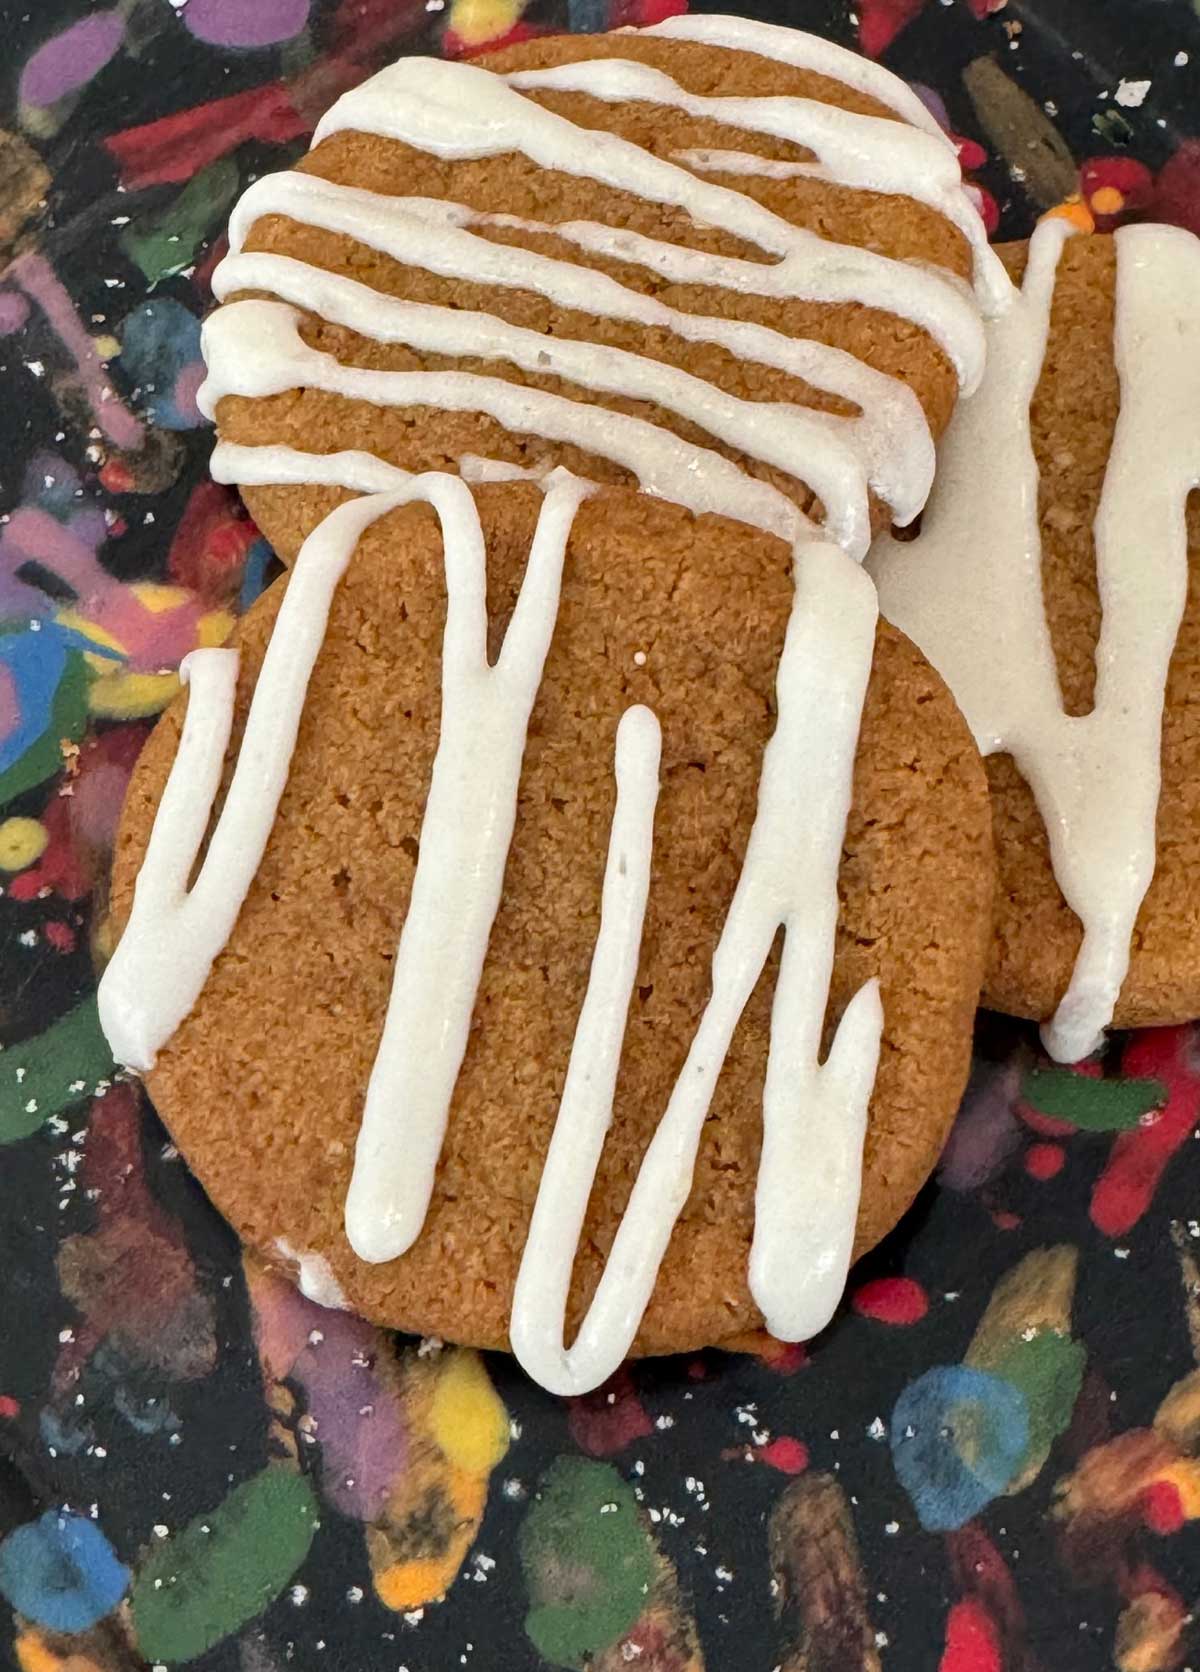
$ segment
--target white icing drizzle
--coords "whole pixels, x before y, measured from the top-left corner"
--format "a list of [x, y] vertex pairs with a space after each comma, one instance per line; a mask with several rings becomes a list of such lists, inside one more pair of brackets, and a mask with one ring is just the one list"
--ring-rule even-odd
[[239, 658], [235, 650], [201, 649], [186, 657], [179, 672], [190, 693], [180, 743], [159, 807], [138, 879], [127, 928], [98, 985], [100, 1024], [117, 1061], [142, 1073], [153, 1067], [158, 1050], [191, 1012], [232, 929], [263, 856], [288, 775], [310, 676], [321, 646], [332, 598], [362, 531], [387, 511], [415, 496], [452, 500], [454, 487], [470, 501], [469, 490], [453, 478], [419, 477], [399, 493], [358, 498], [338, 507], [305, 542], [305, 566], [293, 569], [265, 655], [227, 796], [196, 880], [188, 887], [215, 801], [232, 726]]
[[688, 1197], [703, 1124], [736, 1026], [782, 926], [784, 941], [772, 1012], [750, 1277], [750, 1289], [771, 1333], [785, 1340], [808, 1339], [828, 1322], [844, 1287], [853, 1242], [867, 1109], [878, 1058], [883, 1014], [877, 982], [864, 983], [846, 1009], [823, 1067], [817, 1063], [832, 966], [837, 914], [837, 880], [862, 706], [874, 643], [876, 600], [868, 581], [825, 544], [797, 547], [797, 594], [777, 677], [778, 724], [763, 756], [757, 811], [739, 881], [713, 958], [711, 998], [638, 1174], [594, 1298], [571, 1348], [564, 1346], [564, 1320], [574, 1258], [612, 1107], [648, 892], [659, 751], [658, 724], [644, 707], [626, 711], [617, 737], [617, 799], [604, 882], [600, 931], [557, 1120], [517, 1281], [510, 1329], [513, 1351], [530, 1375], [554, 1393], [577, 1394], [596, 1386], [617, 1368], [632, 1344], [676, 1220]]
[[225, 394], [261, 397], [303, 386], [383, 406], [423, 406], [486, 413], [511, 431], [569, 443], [630, 470], [646, 491], [698, 513], [717, 511], [790, 540], [809, 525], [792, 500], [767, 483], [752, 478], [715, 451], [690, 444], [644, 420], [497, 378], [468, 373], [375, 371], [342, 366], [333, 356], [307, 346], [300, 335], [301, 312], [286, 304], [247, 299], [225, 305], [206, 320], [202, 337], [209, 374], [197, 397], [201, 409], [210, 417]]
[[[837, 185], [884, 194], [903, 195], [937, 210], [958, 227], [972, 247], [977, 290], [990, 311], [1002, 311], [1011, 298], [1011, 286], [999, 257], [988, 245], [986, 230], [974, 203], [966, 196], [956, 152], [923, 129], [885, 118], [857, 114], [814, 100], [791, 97], [704, 97], [688, 93], [664, 72], [642, 62], [602, 58], [507, 74], [506, 83], [521, 92], [556, 91], [583, 93], [607, 102], [647, 102], [796, 144], [815, 154], [816, 163], [792, 163], [792, 172]], [[744, 159], [740, 174], [773, 172], [746, 168]], [[687, 164], [689, 152], [678, 156]]]
[[487, 663], [486, 557], [482, 531], [465, 485], [469, 514], [444, 531], [447, 616], [443, 647], [441, 729], [421, 831], [419, 856], [397, 955], [388, 1011], [367, 1094], [346, 1210], [346, 1236], [361, 1259], [379, 1263], [404, 1254], [420, 1233], [428, 1208], [452, 1096], [466, 1048], [478, 985], [501, 892], [516, 815], [517, 794], [527, 728], [557, 616], [562, 564], [575, 511], [587, 487], [569, 477], [549, 486], [517, 602], [495, 667]]
[[592, 180], [643, 199], [682, 208], [696, 224], [716, 227], [776, 257], [777, 282], [786, 283], [786, 294], [815, 301], [859, 303], [911, 319], [939, 342], [969, 387], [981, 371], [982, 337], [977, 312], [949, 276], [825, 239], [785, 221], [744, 194], [704, 180], [612, 133], [578, 127], [525, 97], [492, 73], [473, 65], [407, 57], [342, 96], [318, 124], [314, 144], [345, 129], [394, 139], [450, 161], [518, 153], [541, 167]]
[[[344, 368], [304, 346], [292, 307], [309, 309], [362, 335], [445, 357], [469, 355], [559, 377], [576, 389], [659, 404], [736, 451], [806, 483], [821, 502], [829, 535], [857, 558], [868, 547], [871, 491], [905, 524], [917, 514], [929, 491], [934, 459], [928, 425], [913, 391], [828, 345], [795, 339], [758, 323], [674, 308], [588, 266], [488, 237], [501, 228], [548, 234], [580, 251], [653, 271], [671, 283], [822, 303], [861, 303], [905, 317], [933, 335], [970, 389], [981, 376], [984, 338], [977, 309], [961, 281], [946, 273], [829, 241], [789, 223], [740, 191], [712, 183], [615, 135], [577, 126], [521, 94], [519, 86], [580, 86], [608, 98], [652, 98], [816, 151], [815, 168], [853, 189], [903, 192], [935, 206], [966, 232], [975, 246], [979, 293], [994, 307], [1011, 295], [960, 177], [954, 150], [904, 84], [827, 44], [717, 19], [711, 27], [744, 49], [810, 65], [884, 99], [903, 121], [860, 116], [801, 99], [694, 98], [648, 65], [606, 59], [505, 80], [476, 66], [406, 58], [342, 97], [320, 123], [314, 144], [344, 128], [391, 137], [448, 160], [520, 153], [541, 168], [564, 171], [685, 212], [697, 225], [717, 227], [762, 251], [764, 260], [724, 257], [590, 221], [548, 225], [418, 197], [387, 197], [293, 172], [255, 182], [232, 216], [230, 254], [214, 278], [220, 299], [246, 289], [270, 293], [285, 306], [239, 302], [220, 308], [204, 330], [209, 375], [201, 405], [211, 415], [223, 393], [261, 395], [309, 385], [353, 399], [485, 413], [511, 431], [575, 445], [631, 469], [643, 488], [700, 512], [713, 500], [696, 479], [723, 475], [716, 492], [729, 514], [792, 540], [809, 526], [786, 495], [669, 431], [582, 401], [463, 371], [386, 373]], [[281, 256], [244, 252], [248, 229], [263, 214], [280, 214], [354, 238], [399, 261], [454, 280], [538, 293], [557, 306], [662, 331], [792, 375], [856, 407], [849, 417], [823, 413], [790, 402], [745, 400], [668, 363], [597, 342], [543, 335], [494, 316], [386, 297], [354, 280]], [[361, 458], [326, 466], [345, 485], [378, 490], [385, 475]], [[242, 449], [222, 460], [223, 469], [252, 468]], [[524, 469], [489, 461], [488, 474]]]
[[879, 63], [827, 39], [795, 29], [736, 16], [717, 14], [687, 14], [676, 16], [640, 30], [624, 30], [619, 32], [690, 41], [756, 55], [824, 76], [863, 93], [893, 111], [906, 122], [937, 137], [951, 151], [953, 143], [917, 94], [902, 80]]
[[285, 1239], [276, 1239], [275, 1248], [279, 1255], [296, 1268], [296, 1283], [302, 1294], [317, 1305], [333, 1310], [350, 1310], [349, 1303], [328, 1262], [323, 1256], [312, 1252], [298, 1251]]
[[489, 314], [389, 298], [358, 282], [279, 255], [260, 253], [231, 257], [223, 266], [222, 293], [263, 289], [298, 307], [309, 307], [324, 319], [386, 343], [402, 343], [417, 350], [443, 355], [503, 359], [527, 372], [559, 377], [586, 389], [658, 403], [744, 453], [790, 474], [802, 459], [805, 479], [824, 502], [827, 533], [858, 561], [866, 555], [871, 533], [866, 477], [848, 433], [837, 418], [789, 405], [743, 400], [673, 366], [607, 345], [561, 338], [510, 325]]
[[[809, 542], [795, 547], [797, 592], [777, 676], [778, 725], [764, 752], [758, 806], [738, 884], [713, 960], [712, 994], [664, 1117], [644, 1160], [592, 1309], [572, 1349], [562, 1345], [563, 1314], [582, 1218], [608, 1124], [646, 899], [659, 760], [658, 721], [641, 706], [623, 715], [617, 738], [618, 799], [603, 895], [601, 928], [551, 1149], [521, 1267], [512, 1325], [513, 1345], [530, 1372], [555, 1391], [584, 1391], [607, 1376], [630, 1347], [691, 1179], [702, 1126], [733, 1031], [782, 926], [785, 940], [773, 1007], [750, 1288], [772, 1331], [795, 1339], [825, 1324], [842, 1292], [856, 1218], [862, 1139], [883, 1024], [877, 984], [868, 981], [845, 1011], [826, 1064], [816, 1061], [829, 990], [838, 906], [836, 883], [877, 613], [872, 584], [837, 547]], [[397, 506], [421, 498], [434, 505], [442, 524], [448, 606], [443, 644], [442, 725], [386, 1019], [367, 1094], [346, 1212], [347, 1236], [362, 1258], [386, 1261], [411, 1246], [424, 1220], [511, 844], [528, 722], [557, 615], [562, 564], [572, 521], [587, 485], [559, 471], [551, 475], [521, 589], [496, 665], [487, 665], [486, 560], [481, 526], [468, 485], [456, 478], [430, 475], [338, 507], [306, 541], [293, 568], [255, 690], [229, 791], [195, 884], [186, 887], [211, 815], [232, 726], [238, 656], [233, 651], [197, 651], [189, 660], [191, 691], [180, 747], [160, 803], [126, 931], [100, 984], [100, 1019], [117, 1059], [144, 1070], [193, 1006], [235, 922], [273, 827], [334, 592], [365, 527]], [[300, 469], [305, 455], [273, 449], [277, 473]], [[301, 1261], [301, 1276], [318, 1299], [335, 1291]]]
[[[840, 475], [816, 492], [837, 502], [848, 493], [864, 497], [868, 485], [891, 507], [895, 521], [904, 527], [924, 504], [933, 477], [933, 445], [919, 401], [906, 384], [875, 371], [846, 352], [821, 343], [793, 338], [754, 323], [683, 312], [620, 284], [600, 271], [479, 236], [471, 226], [514, 224], [512, 218], [488, 216], [456, 204], [421, 198], [396, 199], [293, 172], [266, 176], [248, 189], [234, 212], [230, 228], [231, 257], [239, 256], [253, 221], [267, 214], [279, 214], [350, 237], [400, 261], [447, 278], [535, 292], [563, 307], [587, 314], [668, 330], [685, 341], [717, 344], [740, 359], [776, 368], [860, 407], [860, 416], [842, 419], [777, 404], [764, 409], [764, 415], [782, 410], [790, 423], [802, 415], [822, 452], [829, 437], [845, 436], [839, 449]], [[258, 282], [242, 278], [236, 262], [225, 261], [214, 276], [214, 292], [223, 300], [240, 287], [272, 288], [261, 272]], [[552, 233], [559, 229], [521, 221], [521, 230]], [[811, 454], [799, 453], [808, 479]]]
[[1102, 623], [1097, 649], [1094, 707], [1084, 716], [1065, 715], [1043, 603], [1037, 465], [1031, 442], [1030, 406], [1043, 365], [1057, 265], [1068, 227], [1050, 219], [1033, 236], [1020, 302], [990, 329], [989, 371], [981, 390], [957, 410], [943, 447], [938, 476], [918, 539], [907, 545], [882, 538], [870, 558], [884, 613], [912, 637], [948, 681], [984, 753], [1010, 751], [1034, 794], [1045, 825], [1058, 886], [1083, 926], [1083, 943], [1067, 990], [1042, 1039], [1056, 1060], [1075, 1061], [1095, 1050], [1110, 1022], [1128, 968], [1131, 934], [1155, 865], [1163, 700], [1168, 669], [1187, 595], [1186, 499], [1200, 477], [1200, 241], [1180, 229], [1143, 224], [1118, 230], [1115, 353], [1121, 385], [1120, 411], [1094, 531]]

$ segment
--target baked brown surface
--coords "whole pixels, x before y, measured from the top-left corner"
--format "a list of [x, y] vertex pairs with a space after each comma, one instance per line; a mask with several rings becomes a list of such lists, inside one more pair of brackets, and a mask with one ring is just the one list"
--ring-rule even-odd
[[[584, 502], [568, 550], [559, 620], [530, 727], [514, 842], [428, 1221], [412, 1251], [388, 1265], [360, 1264], [346, 1244], [341, 1222], [362, 1101], [384, 1013], [413, 870], [439, 717], [440, 645], [444, 614], [440, 535], [429, 507], [407, 506], [369, 529], [337, 594], [274, 833], [239, 919], [198, 1004], [148, 1076], [155, 1103], [210, 1196], [246, 1241], [278, 1259], [277, 1239], [326, 1256], [354, 1308], [388, 1325], [487, 1346], [504, 1345], [511, 1291], [586, 982], [614, 798], [612, 746], [619, 714], [633, 701], [649, 702], [663, 725], [662, 785], [647, 922], [616, 1107], [576, 1269], [573, 1316], [591, 1294], [642, 1153], [662, 1111], [708, 994], [711, 954], [734, 888], [753, 814], [762, 748], [772, 728], [774, 676], [792, 596], [788, 548], [746, 527], [615, 490]], [[830, 1020], [870, 974], [881, 978], [887, 1026], [867, 1141], [857, 1252], [878, 1241], [908, 1206], [937, 1158], [965, 1078], [988, 931], [992, 870], [985, 778], [969, 734], [945, 687], [907, 639], [880, 626], [840, 876], [841, 911]], [[705, 1129], [693, 1191], [676, 1231], [637, 1343], [641, 1352], [679, 1350], [725, 1339], [759, 1323], [746, 1280], [774, 957], [739, 1024]], [[542, 496], [530, 486], [477, 489], [487, 539], [493, 652], [512, 608]], [[139, 760], [114, 862], [114, 915], [119, 929], [180, 732], [184, 698], [166, 713]], [[270, 590], [238, 625], [240, 725], [286, 579]]]
[[[347, 131], [333, 135], [296, 165], [300, 170], [384, 194], [421, 195], [549, 223], [588, 219], [721, 254], [773, 262], [776, 258], [718, 231], [697, 226], [684, 213], [512, 156], [461, 162], [443, 161], [390, 140]], [[533, 292], [470, 284], [405, 266], [348, 238], [273, 215], [255, 222], [245, 248], [288, 255], [406, 299], [482, 311], [547, 335], [601, 342], [681, 367], [744, 399], [781, 400], [843, 413], [855, 410], [785, 373], [744, 361], [714, 345], [687, 343], [670, 334], [559, 308]], [[246, 444], [278, 442], [314, 452], [358, 447], [408, 469], [455, 469], [462, 454], [476, 454], [530, 468], [558, 462], [596, 481], [633, 484], [622, 468], [571, 446], [509, 432], [485, 416], [424, 407], [378, 408], [309, 389], [260, 399], [226, 396], [217, 413], [222, 438]], [[929, 335], [905, 319], [867, 307], [783, 301], [704, 286], [670, 284], [638, 265], [586, 254], [557, 237], [517, 230], [474, 228], [487, 236], [593, 267], [680, 310], [754, 321], [785, 333], [831, 343], [915, 389], [936, 437], [948, 421], [958, 389], [953, 368]], [[664, 71], [694, 94], [800, 95], [897, 121], [892, 112], [839, 83], [750, 54], [634, 34], [542, 38], [490, 55], [482, 62], [500, 72], [600, 57], [636, 58]], [[803, 179], [778, 180], [705, 174], [759, 200], [782, 218], [833, 240], [936, 266], [965, 279], [971, 272], [970, 251], [961, 233], [941, 213], [915, 201]], [[728, 456], [812, 510], [813, 495], [800, 478], [747, 458], [678, 416], [650, 403], [589, 392], [556, 377], [527, 374], [504, 362], [418, 353], [404, 346], [381, 344], [309, 315], [301, 331], [307, 343], [359, 368], [413, 371], [447, 368], [496, 376], [641, 417]], [[730, 149], [789, 160], [809, 158], [804, 148], [644, 103], [610, 104], [583, 94], [541, 93], [529, 96], [583, 126], [613, 130], [665, 158], [688, 147]], [[336, 490], [273, 486], [245, 488], [246, 502], [274, 547], [289, 559], [302, 538], [343, 495]], [[876, 526], [887, 526], [887, 514], [876, 505]]]
[[[1086, 713], [1092, 704], [1100, 610], [1092, 533], [1118, 413], [1119, 387], [1113, 351], [1116, 250], [1111, 236], [1070, 238], [1060, 260], [1046, 359], [1032, 407], [1032, 439], [1041, 474], [1039, 504], [1047, 617], [1067, 712]], [[1168, 679], [1162, 739], [1162, 785], [1157, 824], [1158, 863], [1135, 927], [1129, 969], [1114, 1016], [1119, 1027], [1181, 1022], [1200, 1014], [1200, 713], [1200, 495], [1192, 494], [1188, 508], [1189, 596]], [[1083, 936], [1078, 920], [1063, 899], [1051, 869], [1047, 837], [1031, 792], [1008, 755], [987, 760], [998, 870], [994, 936], [983, 1001], [1008, 1013], [1041, 1019], [1052, 1015], [1065, 989]], [[1024, 271], [1026, 245], [1001, 249], [1015, 278]]]

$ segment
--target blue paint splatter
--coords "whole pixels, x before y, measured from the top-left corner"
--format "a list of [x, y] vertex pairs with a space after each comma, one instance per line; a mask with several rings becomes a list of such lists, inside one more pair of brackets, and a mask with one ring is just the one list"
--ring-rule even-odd
[[130, 1569], [118, 1560], [107, 1538], [94, 1522], [73, 1513], [51, 1510], [36, 1521], [17, 1528], [0, 1544], [0, 1591], [15, 1611], [53, 1631], [76, 1632], [88, 1629], [117, 1606], [125, 1594], [131, 1578]]
[[922, 1526], [928, 1531], [949, 1531], [963, 1526], [1007, 1486], [1022, 1463], [1029, 1441], [1029, 1413], [1023, 1393], [1011, 1383], [988, 1373], [962, 1365], [931, 1368], [905, 1389], [896, 1403], [891, 1426], [891, 1446], [895, 1470], [912, 1501]]
[[121, 369], [132, 385], [141, 385], [145, 399], [144, 410], [150, 421], [162, 429], [183, 430], [199, 427], [204, 421], [195, 404], [195, 390], [203, 374], [199, 320], [179, 302], [164, 297], [142, 305], [126, 318], [122, 331]]

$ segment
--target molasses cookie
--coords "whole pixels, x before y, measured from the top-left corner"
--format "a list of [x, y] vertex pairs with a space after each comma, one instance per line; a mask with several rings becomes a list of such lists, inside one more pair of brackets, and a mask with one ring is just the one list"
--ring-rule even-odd
[[995, 926], [984, 997], [996, 1009], [1048, 1021], [1043, 1035], [1052, 1054], [1069, 1062], [1095, 1049], [1104, 1027], [1181, 1022], [1200, 1012], [1200, 497], [1200, 240], [1178, 228], [1148, 225], [1124, 227], [1112, 237], [1073, 235], [1065, 220], [1042, 223], [1031, 242], [1002, 252], [1023, 290], [1018, 304], [989, 328], [989, 361], [983, 388], [955, 414], [919, 536], [911, 543], [882, 539], [870, 558], [885, 615], [913, 637], [946, 677], [988, 758], [999, 879]]
[[210, 375], [201, 400], [221, 431], [213, 473], [242, 485], [250, 510], [284, 560], [345, 494], [393, 487], [397, 470], [450, 470], [480, 481], [565, 467], [592, 481], [641, 486], [698, 513], [732, 508], [723, 484], [739, 481], [734, 515], [789, 540], [810, 516], [853, 556], [864, 556], [873, 530], [917, 515], [933, 479], [933, 441], [983, 368], [980, 311], [1002, 307], [1011, 289], [960, 173], [954, 146], [904, 82], [844, 49], [789, 29], [720, 17], [694, 17], [618, 34], [537, 39], [471, 64], [405, 58], [341, 98], [318, 126], [314, 147], [293, 171], [257, 180], [236, 208], [203, 343]]
[[859, 567], [829, 544], [797, 544], [624, 489], [590, 489], [560, 472], [545, 484], [467, 485], [442, 475], [342, 506], [311, 536], [292, 570], [247, 613], [228, 649], [190, 658], [190, 688], [166, 714], [137, 765], [119, 837], [112, 895], [119, 946], [101, 985], [101, 1017], [120, 1058], [144, 1069], [156, 1105], [197, 1176], [246, 1242], [300, 1271], [308, 1289], [390, 1326], [490, 1347], [514, 1346], [531, 1372], [560, 1392], [594, 1385], [624, 1354], [694, 1349], [766, 1323], [793, 1336], [821, 1327], [835, 1304], [848, 1261], [883, 1237], [913, 1199], [940, 1151], [966, 1075], [992, 902], [990, 817], [980, 757], [947, 689], [908, 639], [876, 619], [875, 591]]

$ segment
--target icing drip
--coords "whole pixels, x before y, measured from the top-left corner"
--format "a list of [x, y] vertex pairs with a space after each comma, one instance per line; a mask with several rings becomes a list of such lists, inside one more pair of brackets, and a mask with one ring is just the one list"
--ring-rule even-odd
[[467, 488], [462, 488], [472, 513], [444, 534], [448, 609], [443, 648], [441, 730], [419, 841], [419, 856], [399, 946], [387, 1016], [367, 1093], [346, 1209], [347, 1237], [359, 1257], [376, 1263], [402, 1255], [418, 1237], [426, 1215], [452, 1097], [466, 1047], [476, 994], [501, 891], [516, 816], [517, 794], [528, 723], [557, 616], [562, 564], [575, 511], [587, 488], [571, 478], [549, 485], [521, 589], [496, 665], [487, 666], [486, 558], [482, 533]]
[[195, 883], [187, 885], [208, 828], [232, 728], [238, 665], [237, 651], [207, 648], [190, 653], [180, 670], [190, 692], [180, 744], [153, 826], [125, 932], [98, 985], [100, 1023], [117, 1061], [140, 1072], [152, 1069], [159, 1049], [193, 1009], [219, 952], [227, 942], [264, 853], [289, 772], [308, 683], [322, 643], [332, 598], [363, 530], [393, 508], [415, 498], [428, 498], [446, 516], [468, 525], [475, 512], [467, 487], [452, 477], [416, 477], [400, 492], [355, 499], [335, 510], [304, 543], [305, 563], [292, 571], [263, 662], [228, 793]]
[[[688, 1190], [704, 1120], [731, 1037], [781, 926], [785, 937], [773, 1008], [750, 1285], [772, 1331], [793, 1339], [821, 1328], [837, 1305], [853, 1243], [863, 1134], [883, 1023], [877, 983], [868, 981], [845, 1011], [825, 1065], [817, 1061], [834, 953], [838, 871], [877, 612], [870, 581], [834, 546], [809, 543], [795, 547], [797, 592], [777, 676], [778, 725], [764, 752], [758, 804], [741, 875], [713, 959], [712, 993], [663, 1119], [645, 1157], [594, 1302], [575, 1345], [563, 1347], [563, 1317], [578, 1238], [611, 1110], [648, 889], [659, 763], [659, 723], [644, 706], [627, 710], [617, 732], [618, 797], [604, 884], [601, 927], [556, 1126], [519, 1275], [512, 1325], [513, 1345], [530, 1372], [556, 1391], [585, 1391], [611, 1372], [629, 1349]], [[514, 822], [528, 723], [557, 616], [562, 564], [573, 518], [588, 485], [558, 471], [551, 475], [521, 589], [496, 665], [486, 663], [486, 553], [471, 490], [460, 479], [429, 474], [338, 507], [306, 541], [295, 563], [260, 672], [228, 794], [195, 884], [187, 888], [221, 778], [236, 696], [237, 653], [199, 650], [189, 659], [190, 697], [179, 750], [161, 800], [125, 933], [100, 984], [100, 1021], [119, 1061], [144, 1070], [194, 1005], [233, 926], [265, 850], [287, 777], [308, 686], [337, 585], [365, 528], [397, 506], [423, 498], [442, 522], [448, 606], [443, 644], [442, 725], [386, 1019], [369, 1085], [346, 1210], [347, 1237], [363, 1259], [390, 1260], [412, 1244], [424, 1221], [500, 893]], [[305, 454], [270, 450], [278, 474], [306, 469]], [[320, 1271], [308, 1270], [309, 1292], [334, 1293]], [[361, 470], [361, 455], [340, 455], [345, 473]]]
[[[561, 306], [585, 314], [666, 330], [685, 341], [718, 344], [739, 359], [775, 368], [860, 407], [860, 416], [840, 419], [784, 407], [790, 421], [803, 416], [820, 448], [844, 434], [839, 451], [840, 475], [815, 491], [838, 501], [848, 492], [861, 496], [869, 485], [891, 507], [895, 521], [905, 526], [924, 504], [933, 477], [933, 446], [919, 401], [907, 385], [879, 373], [840, 349], [791, 337], [754, 323], [682, 312], [620, 284], [600, 271], [479, 236], [471, 227], [501, 225], [535, 233], [561, 233], [559, 228], [476, 212], [460, 205], [421, 198], [395, 199], [298, 173], [266, 175], [247, 190], [234, 212], [230, 228], [231, 257], [239, 256], [252, 223], [263, 215], [278, 214], [351, 237], [403, 263], [448, 278], [534, 292]], [[214, 291], [222, 300], [237, 291], [239, 278], [236, 262], [226, 260], [214, 276]], [[576, 344], [576, 354], [592, 345]]]
[[278, 1239], [274, 1245], [278, 1254], [296, 1268], [296, 1282], [302, 1294], [317, 1305], [334, 1310], [349, 1310], [349, 1304], [326, 1259], [319, 1254], [297, 1251], [284, 1239]]
[[868, 581], [827, 546], [809, 544], [796, 550], [797, 595], [777, 678], [778, 725], [764, 753], [757, 811], [739, 881], [712, 962], [712, 993], [659, 1126], [644, 1157], [598, 1288], [572, 1347], [564, 1346], [564, 1320], [574, 1258], [612, 1106], [648, 891], [659, 751], [658, 724], [644, 707], [626, 711], [617, 737], [617, 799], [603, 889], [601, 925], [559, 1112], [516, 1285], [510, 1331], [514, 1352], [530, 1376], [555, 1393], [576, 1395], [597, 1385], [616, 1369], [632, 1345], [673, 1228], [689, 1194], [701, 1132], [730, 1042], [781, 926], [784, 942], [772, 1011], [749, 1287], [771, 1333], [784, 1340], [808, 1339], [828, 1322], [844, 1287], [853, 1242], [867, 1109], [878, 1058], [883, 1012], [875, 980], [860, 988], [843, 1015], [825, 1065], [817, 1065], [836, 936], [838, 874], [862, 705], [873, 649], [877, 602]]
[[1084, 716], [1065, 715], [1042, 598], [1037, 466], [1031, 442], [1030, 406], [1044, 360], [1057, 264], [1069, 228], [1053, 219], [1035, 231], [1021, 297], [1006, 317], [990, 326], [989, 371], [981, 391], [958, 408], [945, 441], [937, 480], [917, 541], [880, 540], [870, 558], [885, 614], [912, 637], [948, 681], [984, 753], [1009, 751], [1031, 788], [1046, 828], [1058, 887], [1083, 926], [1083, 943], [1067, 990], [1042, 1039], [1056, 1060], [1075, 1061], [1095, 1050], [1112, 1015], [1128, 967], [1131, 934], [1154, 869], [1164, 691], [1187, 590], [1186, 498], [1200, 481], [1200, 243], [1180, 229], [1142, 224], [1118, 230], [1115, 355], [1121, 386], [1120, 411], [1094, 532], [1102, 615], [1093, 709]]
[[694, 446], [644, 420], [499, 379], [469, 373], [372, 371], [342, 366], [334, 357], [306, 346], [300, 335], [301, 312], [287, 304], [248, 300], [224, 305], [204, 323], [203, 342], [209, 374], [197, 397], [201, 409], [210, 417], [225, 394], [262, 397], [302, 386], [384, 406], [427, 405], [445, 410], [482, 412], [509, 429], [567, 443], [614, 462], [634, 474], [644, 489], [693, 511], [722, 513], [790, 540], [808, 523], [792, 501], [777, 489], [743, 473], [735, 464], [709, 449]]
[[905, 82], [877, 62], [829, 40], [795, 29], [730, 15], [683, 14], [639, 30], [619, 31], [700, 43], [748, 53], [810, 71], [857, 90], [890, 109], [908, 123], [937, 137], [945, 147], [954, 150], [954, 145], [922, 100]]
[[[666, 74], [642, 62], [603, 58], [520, 72], [506, 76], [508, 85], [524, 92], [557, 91], [583, 93], [608, 102], [648, 102], [793, 143], [814, 153], [817, 163], [791, 164], [792, 170], [829, 183], [883, 194], [904, 195], [936, 209], [956, 225], [972, 246], [977, 291], [990, 311], [1002, 311], [1011, 297], [1011, 286], [999, 257], [989, 246], [983, 221], [964, 189], [957, 155], [927, 131], [889, 119], [857, 114], [818, 101], [791, 97], [705, 97], [689, 94]], [[753, 158], [742, 158], [741, 174], [759, 172], [744, 165]]]
[[787, 295], [825, 302], [858, 303], [905, 317], [927, 330], [949, 355], [965, 385], [973, 385], [981, 371], [982, 340], [977, 312], [950, 278], [855, 247], [833, 243], [784, 220], [745, 195], [704, 180], [609, 132], [580, 128], [531, 101], [487, 70], [465, 64], [407, 57], [342, 96], [317, 126], [314, 143], [347, 129], [393, 139], [450, 161], [519, 153], [538, 166], [592, 180], [644, 200], [682, 208], [696, 224], [718, 228], [776, 257], [777, 281], [787, 284]]

